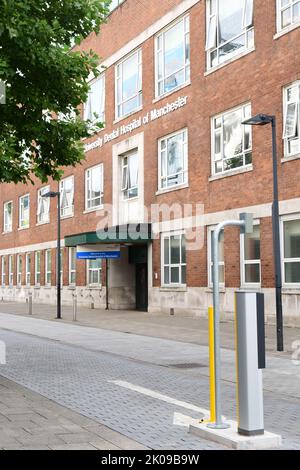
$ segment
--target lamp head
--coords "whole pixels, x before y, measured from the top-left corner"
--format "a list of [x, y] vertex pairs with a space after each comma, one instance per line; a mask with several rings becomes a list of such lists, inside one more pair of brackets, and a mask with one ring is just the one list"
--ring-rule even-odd
[[262, 126], [272, 123], [275, 117], [264, 114], [259, 114], [257, 115], [252, 117], [242, 122], [243, 125]]

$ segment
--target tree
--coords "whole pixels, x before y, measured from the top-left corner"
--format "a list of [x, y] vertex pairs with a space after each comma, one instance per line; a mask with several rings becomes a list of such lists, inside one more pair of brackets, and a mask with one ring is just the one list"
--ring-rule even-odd
[[90, 74], [98, 75], [99, 57], [92, 51], [84, 52], [76, 50], [73, 46], [78, 44], [92, 32], [98, 33], [101, 25], [105, 20], [111, 0], [0, 0], [0, 82], [5, 83], [6, 97], [5, 105], [0, 103], [0, 182], [30, 182], [33, 174], [44, 182], [50, 177], [57, 180], [61, 177], [61, 166], [75, 165], [83, 159], [84, 153], [81, 139], [89, 135], [89, 122], [82, 121], [78, 108], [87, 99], [88, 89], [87, 80]]

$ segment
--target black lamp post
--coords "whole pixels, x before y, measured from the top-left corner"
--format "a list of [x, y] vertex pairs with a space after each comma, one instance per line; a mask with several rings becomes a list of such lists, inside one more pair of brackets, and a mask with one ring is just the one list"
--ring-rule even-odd
[[278, 179], [277, 156], [276, 129], [276, 117], [272, 115], [259, 114], [249, 119], [245, 120], [242, 124], [247, 125], [252, 125], [263, 126], [269, 124], [272, 126], [272, 148], [273, 170], [273, 190], [274, 192], [272, 209], [273, 231], [273, 244], [275, 267], [276, 302], [276, 314], [277, 336], [277, 351], [284, 351], [283, 334], [283, 324], [282, 301], [282, 281], [281, 258], [280, 235], [279, 206]]
[[57, 197], [58, 206], [57, 217], [57, 319], [61, 319], [61, 263], [61, 225], [60, 202], [60, 193], [58, 190], [57, 192], [53, 191], [49, 191], [42, 196], [45, 197], [53, 198]]

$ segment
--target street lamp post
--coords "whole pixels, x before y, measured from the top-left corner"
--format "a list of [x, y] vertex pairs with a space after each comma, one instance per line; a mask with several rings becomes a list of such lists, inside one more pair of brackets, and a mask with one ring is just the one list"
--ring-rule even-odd
[[253, 125], [263, 126], [271, 123], [272, 129], [272, 149], [273, 171], [273, 195], [272, 216], [273, 238], [273, 244], [275, 268], [276, 305], [276, 317], [277, 339], [277, 351], [284, 351], [283, 332], [283, 323], [282, 300], [282, 279], [281, 258], [280, 235], [279, 208], [278, 174], [277, 157], [276, 126], [276, 117], [272, 115], [259, 114], [249, 119], [246, 120], [241, 124], [255, 126]]
[[57, 319], [61, 319], [61, 264], [61, 228], [60, 197], [60, 193], [58, 190], [57, 192], [53, 191], [49, 191], [42, 196], [45, 197], [53, 198], [57, 197]]

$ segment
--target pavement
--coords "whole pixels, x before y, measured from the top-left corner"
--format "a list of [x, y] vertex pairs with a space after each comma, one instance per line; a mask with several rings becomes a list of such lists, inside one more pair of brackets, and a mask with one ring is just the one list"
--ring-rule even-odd
[[[54, 311], [49, 311], [46, 306], [40, 316], [48, 315], [53, 320], [45, 320], [20, 314], [0, 313], [0, 339], [7, 344], [7, 365], [0, 366], [0, 374], [5, 377], [61, 406], [112, 430], [140, 445], [154, 449], [221, 449], [218, 445], [188, 434], [188, 425], [204, 416], [209, 406], [208, 379], [208, 352], [201, 326], [207, 323], [203, 319], [156, 316], [134, 312], [127, 316], [125, 312], [106, 312], [92, 311], [89, 317], [74, 323], [68, 321], [66, 309], [63, 313], [65, 321], [53, 321]], [[264, 372], [265, 417], [267, 430], [282, 434], [284, 449], [300, 449], [300, 366], [291, 360], [291, 354], [271, 351], [267, 358], [267, 368]], [[236, 419], [235, 353], [231, 348], [222, 348], [222, 383], [223, 413], [230, 419]], [[231, 346], [233, 327], [231, 323], [223, 323], [222, 334]], [[300, 340], [299, 329], [288, 331], [290, 341]], [[101, 322], [106, 328], [93, 327], [96, 316], [98, 326]], [[146, 327], [152, 319], [152, 329]], [[137, 330], [145, 332], [139, 335]], [[88, 322], [84, 327], [82, 321]]]

